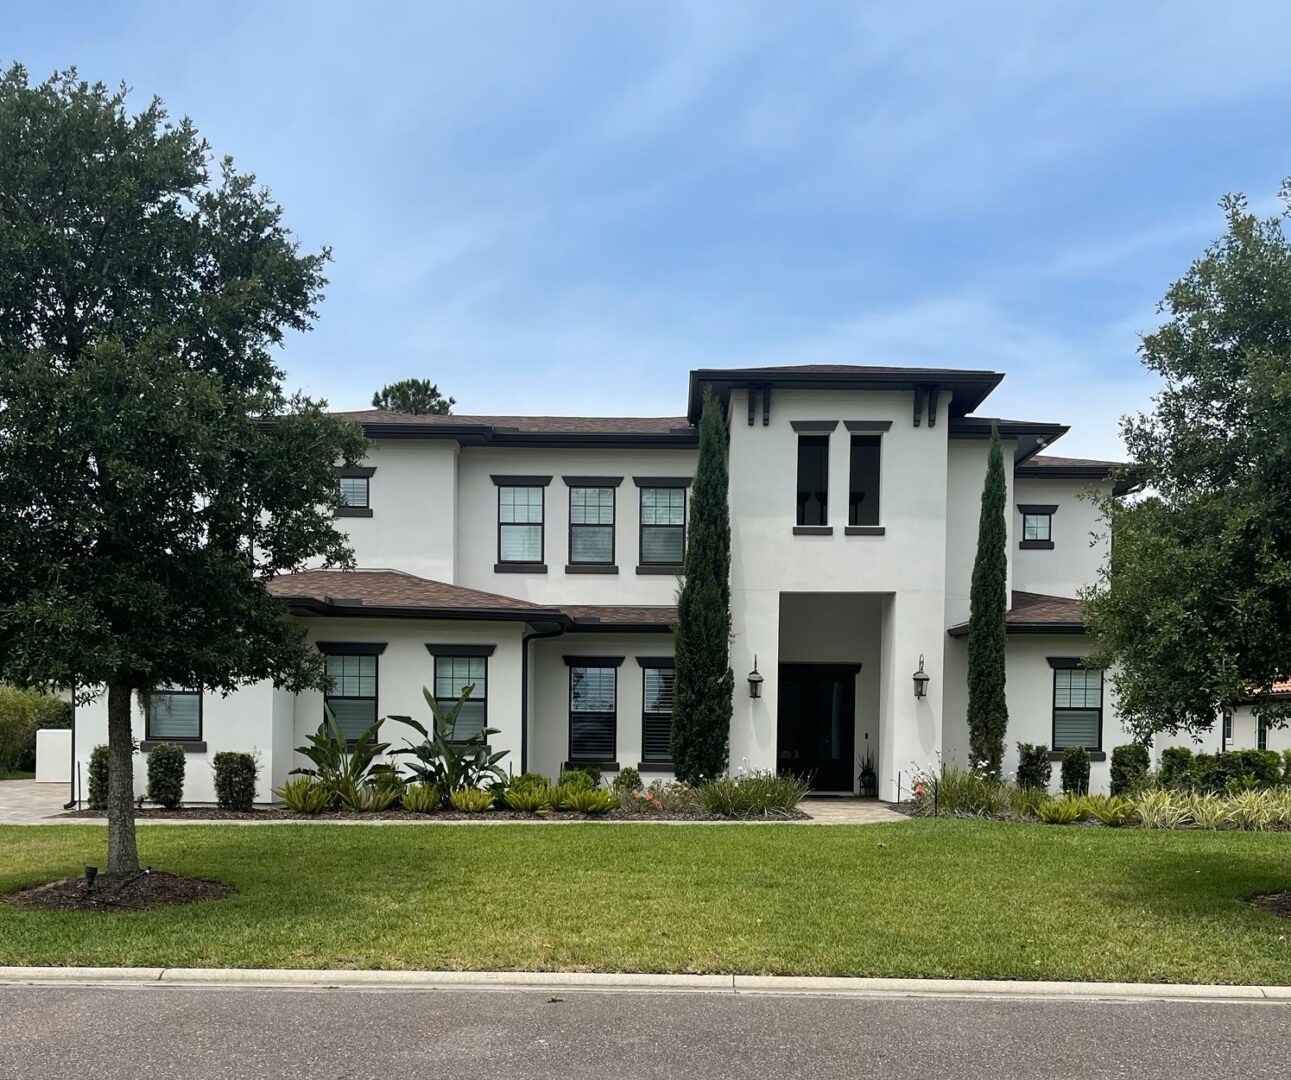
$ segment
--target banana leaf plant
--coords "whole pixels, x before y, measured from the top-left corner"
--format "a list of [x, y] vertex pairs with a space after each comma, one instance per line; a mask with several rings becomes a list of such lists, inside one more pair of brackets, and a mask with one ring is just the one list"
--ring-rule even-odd
[[412, 758], [408, 766], [421, 782], [436, 786], [442, 804], [447, 805], [452, 793], [467, 787], [484, 787], [488, 784], [505, 782], [506, 776], [498, 763], [509, 751], [490, 752], [488, 736], [499, 733], [501, 729], [485, 727], [465, 739], [456, 739], [456, 727], [461, 710], [474, 689], [474, 684], [467, 684], [451, 707], [443, 707], [428, 689], [423, 687], [423, 693], [432, 714], [431, 730], [409, 716], [392, 715], [388, 718], [409, 726], [422, 736], [421, 742], [395, 749], [392, 753]]
[[290, 775], [305, 775], [318, 779], [330, 794], [333, 805], [339, 804], [348, 809], [356, 808], [364, 785], [376, 780], [389, 766], [376, 762], [375, 758], [386, 751], [391, 744], [377, 741], [377, 733], [381, 720], [376, 721], [351, 743], [342, 730], [331, 707], [325, 703], [323, 721], [316, 732], [307, 736], [308, 744], [295, 750], [310, 760], [313, 766], [293, 769]]

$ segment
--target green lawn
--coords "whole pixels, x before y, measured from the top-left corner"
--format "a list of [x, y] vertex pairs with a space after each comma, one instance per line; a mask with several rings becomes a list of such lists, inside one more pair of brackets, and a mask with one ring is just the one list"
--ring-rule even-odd
[[17, 780], [27, 780], [34, 779], [36, 773], [23, 771], [8, 771], [0, 770], [0, 781]]
[[[655, 971], [1282, 983], [1291, 981], [1291, 924], [1245, 906], [1249, 894], [1291, 889], [1291, 835], [1061, 828], [942, 820], [855, 827], [613, 825], [146, 827], [140, 829], [141, 857], [159, 868], [231, 881], [240, 891], [231, 898], [183, 908], [116, 915], [20, 911], [0, 904], [0, 964], [54, 964]], [[98, 827], [0, 827], [0, 893], [80, 871], [87, 862], [103, 863], [104, 831]]]

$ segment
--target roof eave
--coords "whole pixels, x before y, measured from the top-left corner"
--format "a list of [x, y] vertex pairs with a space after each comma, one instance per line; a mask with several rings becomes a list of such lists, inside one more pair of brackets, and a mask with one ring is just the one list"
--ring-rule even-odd
[[567, 625], [571, 622], [564, 613], [552, 609], [532, 608], [477, 608], [433, 606], [361, 604], [335, 604], [312, 597], [281, 597], [289, 611], [294, 615], [355, 618], [425, 619], [440, 620], [474, 621], [537, 622]]
[[[1087, 633], [1087, 628], [1083, 623], [1075, 622], [1052, 623], [1048, 622], [1015, 622], [1006, 624], [1006, 634], [1032, 635], [1037, 634], [1063, 634], [1067, 635]], [[954, 638], [966, 637], [969, 630], [969, 623], [960, 623], [948, 629], [948, 635]]]

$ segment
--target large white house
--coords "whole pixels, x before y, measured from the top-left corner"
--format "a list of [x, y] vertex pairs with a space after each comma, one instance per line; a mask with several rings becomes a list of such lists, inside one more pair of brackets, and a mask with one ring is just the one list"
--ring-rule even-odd
[[[1014, 768], [1016, 741], [1089, 747], [1093, 789], [1105, 789], [1110, 748], [1127, 740], [1101, 672], [1078, 664], [1093, 648], [1083, 631], [1077, 592], [1092, 581], [1109, 545], [1085, 489], [1112, 490], [1112, 463], [1042, 454], [1069, 429], [1064, 425], [977, 415], [1003, 375], [984, 371], [830, 365], [691, 371], [687, 415], [674, 417], [424, 416], [354, 411], [373, 443], [363, 467], [339, 471], [345, 503], [338, 524], [349, 534], [360, 570], [307, 572], [274, 581], [271, 587], [318, 645], [334, 683], [326, 698], [351, 733], [390, 713], [429, 719], [422, 689], [451, 700], [467, 682], [477, 687], [462, 724], [499, 728], [491, 743], [513, 769], [555, 774], [567, 763], [592, 763], [607, 772], [632, 764], [648, 777], [669, 775], [672, 633], [702, 395], [710, 387], [725, 407], [729, 447], [735, 695], [730, 766], [808, 773], [820, 792], [858, 792], [863, 763], [872, 759], [879, 798], [895, 799], [915, 766], [967, 757], [965, 623], [991, 426], [1004, 440], [1008, 472], [1008, 767]], [[324, 717], [322, 693], [292, 694], [263, 682], [228, 696], [179, 688], [137, 705], [136, 734], [143, 745], [177, 740], [190, 752], [186, 798], [213, 800], [208, 760], [219, 750], [255, 750], [262, 757], [262, 800], [301, 762], [294, 750]], [[102, 699], [77, 711], [74, 757], [83, 772], [92, 748], [106, 739], [106, 705]], [[387, 721], [381, 738], [401, 741], [409, 730]], [[916, 694], [915, 672], [926, 674], [926, 693]]]

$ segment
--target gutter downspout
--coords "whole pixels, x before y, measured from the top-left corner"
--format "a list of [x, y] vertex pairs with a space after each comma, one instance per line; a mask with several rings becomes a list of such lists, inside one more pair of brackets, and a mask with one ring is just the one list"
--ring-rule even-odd
[[528, 771], [528, 747], [529, 735], [528, 728], [529, 678], [529, 665], [530, 653], [529, 644], [532, 640], [562, 636], [567, 628], [562, 622], [554, 630], [542, 631], [528, 631], [522, 637], [522, 689], [521, 712], [521, 773]]

